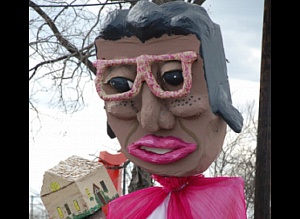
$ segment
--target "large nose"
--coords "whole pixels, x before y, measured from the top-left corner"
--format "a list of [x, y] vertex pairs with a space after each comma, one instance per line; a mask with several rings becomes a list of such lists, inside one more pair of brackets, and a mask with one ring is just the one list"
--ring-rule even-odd
[[174, 115], [170, 112], [164, 103], [164, 100], [161, 99], [155, 96], [150, 90], [146, 83], [145, 84], [144, 83], [140, 92], [141, 98], [141, 106], [140, 110], [137, 115], [137, 118], [141, 126], [146, 130], [151, 133], [153, 133], [159, 130], [160, 129], [171, 129], [174, 127], [175, 123], [175, 119]]

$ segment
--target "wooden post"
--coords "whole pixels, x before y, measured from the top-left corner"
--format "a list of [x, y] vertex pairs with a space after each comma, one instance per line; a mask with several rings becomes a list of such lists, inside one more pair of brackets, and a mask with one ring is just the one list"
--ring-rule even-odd
[[270, 219], [271, 217], [271, 155], [271, 0], [265, 0], [264, 5], [264, 12], [262, 45], [261, 68], [260, 90], [259, 109], [259, 116], [258, 121], [256, 163], [255, 186], [254, 219]]

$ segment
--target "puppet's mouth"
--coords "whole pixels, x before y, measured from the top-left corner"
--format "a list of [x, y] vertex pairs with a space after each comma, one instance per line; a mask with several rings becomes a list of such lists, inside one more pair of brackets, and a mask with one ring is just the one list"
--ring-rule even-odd
[[191, 153], [196, 150], [196, 144], [192, 143], [187, 143], [180, 139], [173, 136], [163, 137], [152, 135], [147, 135], [133, 143], [127, 147], [128, 153], [146, 162], [157, 164], [166, 164], [174, 162], [179, 160], [185, 157]]
[[152, 152], [158, 154], [164, 154], [169, 152], [173, 150], [171, 149], [157, 148], [153, 148], [145, 146], [141, 146], [140, 149], [144, 149], [143, 150]]

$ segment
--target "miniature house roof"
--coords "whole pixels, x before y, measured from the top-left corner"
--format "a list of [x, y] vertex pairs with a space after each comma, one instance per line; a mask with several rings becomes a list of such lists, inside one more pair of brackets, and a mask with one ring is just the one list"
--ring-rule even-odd
[[92, 172], [100, 166], [102, 166], [102, 164], [96, 161], [91, 161], [75, 155], [73, 155], [65, 160], [58, 163], [57, 165], [47, 171], [62, 178], [64, 178], [70, 181], [74, 181]]
[[96, 171], [100, 171], [102, 174], [105, 169], [102, 163], [100, 163], [97, 161], [93, 161], [74, 155], [65, 160], [60, 162], [55, 166], [45, 171], [44, 175], [43, 184], [41, 190], [41, 196], [45, 195], [55, 191], [68, 185], [84, 178]]

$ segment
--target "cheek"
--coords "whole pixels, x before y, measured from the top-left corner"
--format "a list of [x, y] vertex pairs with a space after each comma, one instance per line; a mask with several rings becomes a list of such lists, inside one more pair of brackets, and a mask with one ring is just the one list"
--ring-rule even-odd
[[209, 128], [205, 138], [204, 145], [204, 152], [202, 157], [201, 166], [201, 172], [203, 172], [208, 169], [208, 168], [216, 159], [220, 152], [221, 152], [225, 137], [226, 133], [226, 127], [227, 125], [224, 120], [220, 119], [213, 120], [209, 125], [208, 124]]
[[219, 117], [217, 117], [213, 120], [212, 120], [208, 126], [209, 128], [207, 135], [207, 140], [206, 153], [207, 153], [209, 157], [213, 157], [214, 160], [216, 157], [220, 152], [222, 148], [224, 141], [226, 133], [226, 129], [227, 125], [225, 121]]
[[196, 117], [205, 112], [209, 109], [209, 106], [207, 96], [201, 96], [200, 98], [200, 95], [189, 94], [189, 95], [183, 98], [178, 99], [168, 100], [167, 103], [169, 109], [175, 116], [184, 118], [195, 117]]
[[192, 154], [185, 160], [186, 165], [190, 164], [189, 168], [185, 167], [188, 171], [188, 169], [192, 172], [204, 172], [216, 158], [220, 152], [222, 148], [223, 143], [226, 132], [226, 122], [220, 117], [212, 113], [210, 109], [203, 113], [199, 116], [192, 119], [179, 119], [180, 131], [179, 129], [175, 136], [180, 136], [183, 140], [189, 142], [193, 142], [197, 144], [197, 150]]
[[106, 112], [116, 118], [125, 120], [132, 119], [136, 118], [137, 110], [133, 101], [131, 100], [121, 101], [105, 102], [105, 108]]

